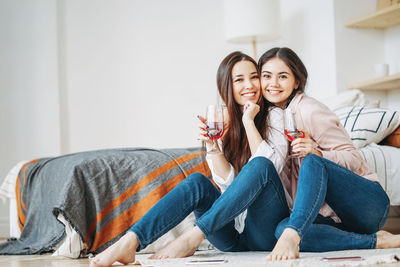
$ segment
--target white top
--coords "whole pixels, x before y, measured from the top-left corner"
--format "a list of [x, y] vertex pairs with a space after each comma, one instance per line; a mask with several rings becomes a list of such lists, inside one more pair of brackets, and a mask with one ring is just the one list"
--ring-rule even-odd
[[[283, 132], [284, 127], [283, 122], [283, 110], [279, 108], [275, 107], [271, 108], [267, 119], [269, 128], [267, 132], [267, 140], [263, 140], [258, 147], [256, 153], [248, 160], [250, 161], [257, 156], [265, 157], [272, 161], [279, 175], [280, 175], [286, 162], [286, 158], [288, 150], [288, 142]], [[224, 193], [228, 187], [233, 181], [235, 177], [234, 167], [230, 164], [231, 169], [229, 175], [226, 180], [216, 174], [213, 167], [211, 158], [207, 155], [206, 158], [208, 164], [211, 171], [212, 177], [215, 182], [220, 188], [222, 193]], [[246, 210], [235, 218], [235, 229], [240, 233], [244, 232], [245, 220], [247, 214], [247, 210]], [[284, 187], [287, 200], [289, 195], [285, 188]]]

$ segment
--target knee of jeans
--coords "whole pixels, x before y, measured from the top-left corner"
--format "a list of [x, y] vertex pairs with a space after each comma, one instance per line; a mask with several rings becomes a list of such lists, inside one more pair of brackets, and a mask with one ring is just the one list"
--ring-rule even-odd
[[249, 163], [249, 164], [258, 165], [261, 167], [266, 167], [270, 165], [272, 165], [273, 167], [273, 165], [272, 161], [265, 157], [258, 156], [260, 157], [256, 157], [252, 159]]
[[[279, 177], [277, 173], [274, 165], [271, 160], [268, 159], [264, 157], [254, 157], [250, 162], [246, 164], [245, 168], [250, 168], [252, 174], [257, 174], [255, 175], [251, 175], [250, 177], [246, 177], [246, 179], [256, 179], [262, 183], [262, 184], [266, 184], [270, 179], [279, 179]], [[276, 173], [276, 175], [271, 175], [271, 173]], [[273, 178], [276, 176], [278, 178]]]
[[309, 154], [305, 157], [303, 159], [301, 165], [302, 166], [312, 165], [316, 163], [317, 162], [319, 162], [322, 158], [316, 155], [311, 153], [312, 154]]
[[267, 158], [263, 157], [254, 157], [248, 164], [250, 165], [248, 166], [252, 166], [256, 169], [254, 170], [258, 170], [261, 172], [268, 171], [266, 172], [271, 172], [272, 170], [276, 171], [275, 167], [272, 161]]
[[286, 218], [280, 222], [277, 226], [275, 231], [275, 235], [276, 239], [279, 239], [280, 235], [281, 236], [287, 225], [289, 220], [289, 218]]
[[201, 173], [195, 172], [197, 173], [193, 173], [187, 177], [184, 181], [186, 182], [184, 183], [189, 183], [191, 187], [195, 188], [196, 187], [213, 186], [210, 180], [205, 176]]

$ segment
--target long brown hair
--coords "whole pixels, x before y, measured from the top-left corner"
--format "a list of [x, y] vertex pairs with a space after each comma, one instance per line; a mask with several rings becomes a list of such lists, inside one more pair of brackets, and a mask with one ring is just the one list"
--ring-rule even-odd
[[[227, 108], [229, 119], [228, 127], [223, 136], [223, 152], [225, 157], [233, 166], [237, 174], [247, 162], [251, 155], [250, 148], [242, 121], [242, 107], [235, 102], [233, 94], [233, 87], [232, 70], [235, 64], [241, 61], [248, 61], [254, 64], [254, 65], [257, 70], [257, 63], [249, 56], [241, 52], [237, 51], [226, 56], [219, 66], [217, 73], [217, 84], [219, 93]], [[260, 107], [260, 111], [256, 116], [254, 120], [256, 127], [262, 136], [265, 138], [267, 127], [266, 119], [268, 113], [267, 102], [260, 93], [260, 98], [257, 103]]]
[[264, 64], [271, 59], [278, 58], [285, 62], [288, 67], [290, 68], [294, 75], [296, 80], [300, 82], [298, 88], [294, 89], [291, 95], [289, 96], [287, 104], [289, 104], [292, 98], [298, 93], [302, 93], [304, 92], [308, 76], [307, 70], [305, 66], [301, 60], [295, 52], [289, 48], [285, 47], [275, 47], [265, 52], [260, 58], [258, 62], [258, 68], [260, 72]]

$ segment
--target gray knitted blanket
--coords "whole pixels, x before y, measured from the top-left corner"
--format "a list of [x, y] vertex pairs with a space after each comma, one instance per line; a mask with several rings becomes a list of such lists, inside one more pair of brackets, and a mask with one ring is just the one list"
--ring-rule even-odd
[[55, 157], [37, 159], [25, 164], [22, 168], [17, 179], [16, 193], [19, 225], [22, 230], [19, 240], [10, 240], [0, 245], [0, 254], [37, 254], [52, 251], [57, 244], [65, 236], [64, 225], [56, 219], [59, 213], [63, 215], [82, 238], [86, 248], [82, 252], [82, 256], [92, 252], [100, 252], [117, 240], [160, 199], [180, 182], [193, 172], [201, 172], [210, 178], [210, 172], [204, 157], [199, 148], [169, 149], [127, 148], [129, 149], [113, 149], [83, 152]]

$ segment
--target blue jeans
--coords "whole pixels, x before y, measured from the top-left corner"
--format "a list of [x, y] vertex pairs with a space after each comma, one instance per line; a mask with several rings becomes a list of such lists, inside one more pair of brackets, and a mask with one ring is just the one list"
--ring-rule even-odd
[[[379, 183], [368, 180], [333, 162], [310, 153], [303, 160], [300, 166], [298, 187], [293, 209], [291, 215], [280, 223], [276, 230], [276, 235], [278, 239], [285, 228], [291, 228], [297, 231], [301, 239], [300, 250], [318, 252], [337, 250], [376, 248], [376, 232], [382, 228], [387, 218], [390, 205], [388, 196]], [[318, 214], [324, 201], [330, 206], [341, 219], [341, 223], [336, 223], [330, 218], [324, 217]]]
[[[215, 247], [223, 251], [271, 250], [276, 243], [275, 230], [279, 222], [289, 215], [289, 211], [280, 179], [271, 161], [262, 157], [256, 157], [246, 164], [230, 186], [222, 195], [208, 178], [199, 173], [192, 174], [174, 188], [151, 209], [134, 225], [128, 230], [135, 233], [138, 238], [140, 244], [138, 251], [146, 247], [178, 224], [193, 211], [197, 220], [196, 224]], [[240, 235], [234, 227], [234, 218], [247, 209], [247, 214], [244, 230]]]

